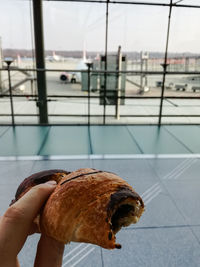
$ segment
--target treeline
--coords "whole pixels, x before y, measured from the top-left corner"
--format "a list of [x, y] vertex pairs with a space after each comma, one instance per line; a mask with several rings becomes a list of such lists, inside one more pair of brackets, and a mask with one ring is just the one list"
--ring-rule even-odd
[[[19, 49], [3, 49], [3, 57], [13, 57], [14, 59], [18, 57], [18, 55], [21, 57], [25, 57], [30, 58], [35, 57], [35, 51], [33, 50]], [[82, 58], [83, 54], [83, 51], [60, 51], [46, 50], [45, 53], [45, 57], [48, 56], [52, 56], [54, 52], [57, 55], [68, 58], [69, 57], [78, 58]], [[187, 52], [185, 53], [169, 53], [168, 56], [170, 58], [191, 57], [193, 57], [200, 56], [200, 54]], [[124, 52], [123, 54], [127, 56], [128, 59], [139, 59], [140, 57], [140, 52], [132, 51], [134, 52]], [[87, 55], [87, 57], [91, 58], [95, 58], [98, 55], [103, 55], [104, 53], [105, 52], [93, 51], [86, 51]], [[164, 57], [164, 53], [160, 52], [149, 52], [149, 58], [162, 58]], [[112, 51], [114, 52], [110, 52], [107, 54], [115, 54], [118, 52], [116, 51]]]

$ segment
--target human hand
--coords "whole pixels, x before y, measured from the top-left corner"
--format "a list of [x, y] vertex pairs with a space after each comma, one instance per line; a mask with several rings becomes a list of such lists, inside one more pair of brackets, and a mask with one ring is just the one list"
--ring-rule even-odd
[[[10, 207], [0, 219], [0, 266], [7, 267], [18, 267], [19, 265], [17, 258], [18, 254], [22, 248], [30, 232], [33, 232], [33, 222], [36, 217], [39, 213], [43, 205], [55, 188], [56, 182], [50, 180], [49, 182], [32, 187], [27, 193]], [[50, 267], [60, 267], [62, 264], [62, 260], [64, 249], [64, 244], [57, 241], [43, 234], [42, 233], [40, 240], [38, 244], [35, 260], [34, 266], [37, 267], [47, 266]]]

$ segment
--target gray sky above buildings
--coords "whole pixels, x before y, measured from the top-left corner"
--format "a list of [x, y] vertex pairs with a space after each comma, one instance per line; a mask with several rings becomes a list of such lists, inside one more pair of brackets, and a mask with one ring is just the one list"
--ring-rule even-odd
[[[45, 45], [45, 50], [81, 50], [85, 47], [87, 51], [104, 51], [105, 45], [105, 4], [98, 4], [45, 1], [43, 5], [44, 21]], [[109, 8], [109, 28], [108, 49], [116, 51], [118, 46], [121, 45], [124, 51], [139, 51], [143, 50], [150, 51], [164, 51], [165, 47], [169, 7], [123, 5], [111, 4]], [[32, 8], [31, 1], [15, 0], [0, 0], [0, 35], [2, 39], [3, 48], [24, 48], [28, 49], [32, 48], [33, 31], [31, 25], [31, 14]], [[173, 8], [170, 36], [169, 51], [174, 52], [194, 52], [199, 53], [200, 49], [200, 32], [199, 25], [200, 9], [188, 8]], [[200, 0], [182, 0], [183, 4], [200, 4]], [[153, 2], [168, 3], [170, 0], [155, 0]], [[144, 2], [152, 2], [152, 0], [147, 0]]]

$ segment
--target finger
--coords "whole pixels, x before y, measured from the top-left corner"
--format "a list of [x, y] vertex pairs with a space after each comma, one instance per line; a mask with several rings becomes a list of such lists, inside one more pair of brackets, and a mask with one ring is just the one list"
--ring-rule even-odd
[[19, 260], [18, 262], [18, 258], [16, 258], [16, 267], [20, 267]]
[[41, 233], [40, 226], [40, 214], [37, 215], [37, 216], [32, 223], [32, 224], [29, 231], [29, 235], [31, 235], [35, 233]]
[[48, 183], [38, 185], [32, 188], [21, 198], [6, 211], [0, 222], [0, 259], [4, 254], [12, 256], [16, 256], [22, 247], [26, 239], [33, 221], [36, 216], [39, 212], [42, 206], [47, 199], [50, 194], [52, 193], [55, 188], [55, 183], [51, 182], [46, 182]]
[[40, 228], [39, 228], [37, 223], [33, 222], [29, 230], [28, 236], [29, 235], [31, 235], [35, 233], [41, 233]]
[[59, 267], [62, 265], [62, 261], [64, 250], [64, 244], [53, 239], [47, 236], [42, 234], [40, 240], [38, 244], [34, 267], [41, 267], [45, 266], [52, 267]]

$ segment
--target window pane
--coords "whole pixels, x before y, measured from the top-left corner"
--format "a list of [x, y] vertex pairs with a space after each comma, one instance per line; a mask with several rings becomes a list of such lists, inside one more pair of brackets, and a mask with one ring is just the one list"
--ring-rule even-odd
[[[32, 97], [28, 97], [27, 95], [36, 93], [35, 82], [35, 74], [29, 71], [20, 71], [19, 68], [32, 68], [35, 66], [34, 62], [33, 39], [32, 16], [32, 1], [25, 1], [18, 0], [14, 1], [0, 1], [0, 33], [2, 48], [2, 58], [12, 57], [13, 61], [11, 65], [11, 83], [13, 98], [13, 107], [15, 115], [15, 123], [37, 123], [37, 110], [36, 103]], [[2, 71], [0, 74], [1, 85], [0, 94], [6, 95], [2, 100], [0, 107], [0, 117], [6, 122], [10, 123], [11, 119], [10, 115], [11, 111], [9, 93], [8, 71]], [[2, 63], [5, 68], [7, 63]]]
[[[165, 97], [167, 97], [164, 102], [163, 115], [165, 116], [162, 120], [163, 122], [172, 123], [199, 123], [200, 107], [199, 109], [198, 99], [200, 95], [199, 75], [190, 75], [186, 73], [189, 72], [200, 72], [200, 66], [199, 49], [200, 43], [198, 22], [200, 13], [200, 9], [188, 8], [173, 8], [172, 12], [170, 36], [169, 41], [169, 55], [168, 64], [169, 62], [168, 71], [185, 72], [185, 74], [167, 75], [166, 82]], [[184, 3], [188, 1], [183, 1]], [[187, 97], [190, 99], [185, 99]]]

